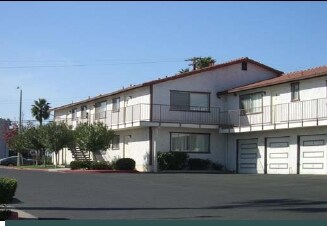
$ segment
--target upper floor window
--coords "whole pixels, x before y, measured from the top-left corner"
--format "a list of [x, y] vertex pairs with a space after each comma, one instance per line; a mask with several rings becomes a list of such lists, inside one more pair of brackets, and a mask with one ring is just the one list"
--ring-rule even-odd
[[291, 101], [296, 101], [300, 100], [299, 84], [298, 82], [296, 83], [292, 83], [291, 86]]
[[77, 109], [75, 108], [73, 109], [72, 110], [72, 120], [75, 121], [77, 117]]
[[84, 119], [88, 118], [87, 115], [87, 105], [86, 107], [85, 105], [81, 107], [81, 118]]
[[112, 101], [112, 110], [113, 112], [118, 111], [119, 111], [120, 107], [120, 98], [118, 97], [119, 98], [114, 98]]
[[95, 103], [95, 119], [102, 119], [106, 117], [106, 101], [102, 101], [104, 102], [99, 102]]
[[261, 92], [259, 93], [248, 94], [244, 95], [240, 95], [240, 104], [241, 114], [261, 113], [262, 111], [262, 97], [263, 93]]
[[210, 93], [193, 92], [181, 91], [171, 91], [170, 98], [170, 109], [172, 110], [193, 111], [209, 111], [210, 105]]

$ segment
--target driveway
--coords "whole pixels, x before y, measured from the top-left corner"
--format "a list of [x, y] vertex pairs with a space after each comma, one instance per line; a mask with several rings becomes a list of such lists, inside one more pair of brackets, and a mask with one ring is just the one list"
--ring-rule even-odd
[[41, 219], [275, 219], [327, 219], [327, 176], [286, 175], [268, 175], [206, 174], [88, 174], [49, 172], [6, 169], [0, 168], [0, 176], [15, 177], [18, 181], [18, 189], [14, 206], [33, 215], [37, 216]]

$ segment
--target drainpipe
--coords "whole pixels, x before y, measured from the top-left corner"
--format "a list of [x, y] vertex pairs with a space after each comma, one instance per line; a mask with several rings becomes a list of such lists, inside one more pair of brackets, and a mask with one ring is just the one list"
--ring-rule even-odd
[[227, 165], [228, 167], [228, 161], [229, 147], [229, 133], [227, 133], [227, 142], [226, 149], [226, 153], [225, 162], [226, 160], [225, 164], [225, 168], [228, 169]]

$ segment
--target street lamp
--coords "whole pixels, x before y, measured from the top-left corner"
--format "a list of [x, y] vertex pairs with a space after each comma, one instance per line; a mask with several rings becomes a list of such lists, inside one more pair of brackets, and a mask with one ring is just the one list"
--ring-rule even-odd
[[[22, 90], [18, 85], [17, 89], [20, 89], [20, 102], [19, 117], [19, 133], [23, 132], [22, 131]], [[17, 166], [20, 166], [20, 153], [18, 150], [17, 155]]]

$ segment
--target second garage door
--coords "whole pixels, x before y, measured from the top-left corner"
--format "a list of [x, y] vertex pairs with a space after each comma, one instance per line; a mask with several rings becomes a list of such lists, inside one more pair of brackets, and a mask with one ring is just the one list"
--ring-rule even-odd
[[288, 137], [280, 137], [278, 138], [267, 138], [267, 173], [270, 174], [289, 174], [292, 167], [290, 161], [290, 141], [289, 143], [290, 138]]
[[301, 136], [300, 139], [300, 151], [299, 155], [300, 165], [300, 174], [325, 174], [327, 173], [327, 169], [326, 165], [327, 161], [326, 156], [327, 153], [326, 148], [326, 141], [327, 135], [313, 135], [311, 136]]

